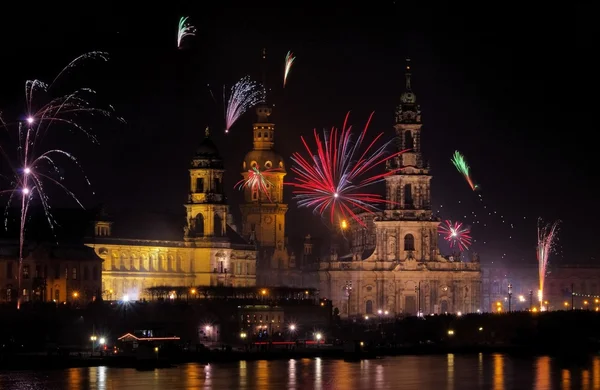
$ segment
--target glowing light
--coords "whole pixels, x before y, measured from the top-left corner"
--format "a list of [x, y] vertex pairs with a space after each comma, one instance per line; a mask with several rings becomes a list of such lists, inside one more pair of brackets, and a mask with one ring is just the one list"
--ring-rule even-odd
[[129, 295], [125, 294], [126, 295], [123, 295], [122, 300], [125, 304], [126, 303], [130, 301], [130, 299]]
[[285, 88], [287, 81], [288, 76], [292, 66], [296, 58], [291, 51], [288, 51], [285, 58], [285, 65], [284, 74], [283, 87]]
[[381, 181], [386, 177], [397, 173], [401, 168], [388, 170], [380, 174], [372, 174], [371, 171], [406, 151], [387, 153], [387, 148], [393, 140], [387, 142], [376, 150], [374, 146], [383, 135], [383, 132], [376, 136], [362, 153], [358, 151], [365, 138], [373, 113], [369, 117], [365, 127], [356, 140], [352, 139], [351, 126], [347, 125], [349, 114], [348, 113], [341, 129], [333, 128], [330, 133], [325, 131], [323, 141], [315, 129], [314, 134], [316, 150], [312, 151], [303, 136], [301, 138], [308, 158], [296, 152], [291, 157], [295, 164], [291, 169], [296, 175], [293, 183], [286, 183], [295, 188], [293, 193], [299, 207], [312, 208], [314, 213], [323, 215], [328, 211], [333, 225], [335, 218], [346, 219], [352, 218], [363, 226], [364, 222], [356, 213], [366, 212], [372, 214], [378, 211], [377, 205], [394, 203], [377, 194], [359, 191], [369, 186]]
[[101, 337], [99, 341], [100, 344], [103, 345], [106, 343], [106, 339], [103, 337]]
[[26, 187], [22, 189], [22, 193], [25, 195], [29, 194], [30, 191], [28, 187], [27, 189]]
[[24, 170], [24, 174], [28, 175], [29, 174], [31, 173], [31, 169], [28, 167], [27, 166]]
[[296, 330], [296, 326], [295, 324], [291, 324], [290, 323], [289, 328], [291, 331], [295, 331]]
[[189, 17], [181, 17], [178, 25], [177, 46], [179, 48], [181, 48], [181, 44], [183, 39], [188, 36], [194, 36], [196, 31], [195, 27], [188, 23], [188, 21]]
[[340, 225], [343, 230], [347, 229], [348, 228], [348, 224], [347, 220], [343, 219], [345, 220], [342, 220]]
[[315, 336], [318, 341], [322, 339], [322, 334], [320, 333], [316, 333], [316, 334]]
[[267, 290], [266, 289], [262, 289], [261, 292], [262, 295], [266, 295], [267, 294]]
[[449, 336], [453, 336], [455, 334], [454, 331], [455, 330], [448, 330], [448, 332], [447, 332]]
[[[250, 108], [260, 103], [264, 102], [265, 96], [264, 88], [251, 80], [249, 76], [245, 76], [232, 87], [230, 96], [225, 109], [225, 132], [228, 133], [231, 128], [238, 119]], [[226, 100], [224, 95], [224, 101]]]
[[30, 124], [33, 124], [34, 120], [34, 118], [30, 116], [30, 117], [27, 118], [27, 122]]

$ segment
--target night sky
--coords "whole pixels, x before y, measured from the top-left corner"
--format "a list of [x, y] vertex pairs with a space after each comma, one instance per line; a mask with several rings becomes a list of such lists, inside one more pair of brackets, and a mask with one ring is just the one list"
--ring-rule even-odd
[[[405, 57], [412, 58], [413, 88], [423, 113], [423, 151], [433, 170], [433, 202], [441, 217], [461, 220], [471, 226], [476, 249], [485, 263], [535, 262], [536, 219], [562, 220], [558, 255], [551, 256], [551, 262], [582, 263], [594, 258], [599, 193], [593, 180], [595, 142], [592, 91], [597, 79], [591, 13], [589, 9], [507, 7], [503, 9], [439, 6], [429, 8], [389, 1], [382, 5], [359, 9], [344, 1], [344, 9], [322, 4], [311, 7], [269, 7], [267, 2], [247, 3], [246, 8], [226, 5], [192, 8], [172, 2], [160, 2], [160, 9], [127, 9], [105, 2], [90, 2], [70, 8], [52, 5], [11, 11], [0, 16], [2, 74], [0, 102], [5, 118], [23, 115], [23, 82], [29, 78], [50, 79], [73, 58], [86, 51], [99, 50], [110, 52], [111, 62], [85, 66], [69, 75], [67, 83], [97, 88], [102, 101], [111, 102], [128, 123], [123, 125], [114, 120], [101, 120], [94, 126], [101, 145], [91, 145], [81, 134], [54, 135], [48, 140], [78, 156], [93, 184], [93, 196], [72, 164], [63, 165], [70, 186], [90, 208], [104, 203], [110, 214], [128, 226], [139, 226], [132, 234], [174, 235], [160, 219], [183, 218], [188, 185], [188, 164], [208, 124], [226, 162], [228, 195], [235, 215], [241, 194], [232, 188], [240, 177], [242, 156], [252, 148], [253, 111], [245, 114], [226, 137], [223, 133], [222, 87], [248, 75], [262, 82], [261, 49], [267, 48], [267, 83], [270, 103], [275, 104], [276, 148], [291, 167], [290, 154], [300, 149], [300, 135], [311, 136], [313, 128], [340, 126], [347, 111], [351, 111], [351, 124], [362, 126], [372, 110], [376, 113], [370, 131], [393, 137], [394, 112], [404, 86]], [[294, 205], [290, 189], [285, 193], [290, 203], [287, 228], [289, 237], [326, 234], [320, 218]], [[474, 181], [481, 186], [482, 203], [449, 161], [454, 149], [462, 152], [471, 166]], [[196, 36], [185, 40], [182, 50], [176, 48], [177, 22], [185, 14], [198, 29]], [[284, 57], [289, 49], [297, 56], [285, 90], [281, 89]], [[56, 207], [74, 205], [56, 194]], [[207, 84], [211, 86], [218, 103], [213, 102]], [[3, 136], [3, 148], [12, 147]], [[450, 249], [441, 243], [443, 253]]]

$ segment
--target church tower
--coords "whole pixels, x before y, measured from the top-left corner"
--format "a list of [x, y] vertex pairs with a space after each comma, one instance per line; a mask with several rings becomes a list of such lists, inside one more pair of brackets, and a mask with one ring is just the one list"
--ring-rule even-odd
[[224, 165], [217, 148], [210, 138], [209, 130], [207, 126], [204, 139], [193, 157], [189, 171], [190, 175], [190, 192], [186, 206], [187, 215], [187, 224], [185, 228], [184, 240], [189, 241], [212, 239], [226, 236], [227, 207], [223, 184]]
[[433, 217], [431, 201], [431, 176], [428, 164], [424, 161], [421, 149], [421, 132], [423, 126], [420, 107], [417, 103], [416, 96], [412, 90], [411, 79], [412, 72], [410, 60], [406, 59], [405, 90], [401, 96], [401, 101], [396, 111], [395, 129], [397, 141], [397, 149], [407, 151], [388, 162], [387, 169], [392, 170], [402, 169], [395, 174], [386, 178], [386, 196], [389, 201], [385, 214], [387, 219], [406, 221], [402, 234], [402, 238], [398, 244], [400, 248], [400, 258], [407, 257], [420, 261], [434, 260], [437, 255], [437, 227], [439, 222]]
[[[288, 207], [283, 198], [283, 185], [286, 172], [283, 158], [274, 150], [275, 142], [275, 125], [270, 118], [273, 110], [266, 102], [257, 106], [256, 110], [257, 120], [253, 127], [253, 148], [244, 158], [242, 165], [242, 177], [247, 181], [252, 170], [259, 169], [266, 181], [266, 192], [255, 186], [249, 186], [244, 189], [244, 202], [240, 205], [242, 216], [242, 236], [256, 244], [259, 250], [259, 273], [263, 272], [263, 276], [274, 270], [284, 270], [289, 268], [289, 258], [285, 244], [285, 217]], [[262, 278], [262, 282], [275, 282], [270, 278]], [[263, 50], [263, 62], [265, 59], [265, 54]]]

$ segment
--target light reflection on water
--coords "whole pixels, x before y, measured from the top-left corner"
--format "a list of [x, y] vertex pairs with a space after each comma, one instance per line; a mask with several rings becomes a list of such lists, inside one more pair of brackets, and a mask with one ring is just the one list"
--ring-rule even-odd
[[312, 359], [269, 361], [246, 361], [208, 365], [198, 364], [184, 364], [175, 368], [141, 372], [137, 370], [101, 367], [80, 368], [52, 371], [0, 371], [0, 390], [57, 390], [86, 389], [115, 390], [119, 389], [138, 390], [165, 389], [169, 390], [190, 389], [294, 389], [298, 390], [309, 389], [418, 389], [422, 390], [461, 389], [534, 389], [538, 390], [555, 389], [595, 389], [600, 387], [600, 357], [595, 357], [585, 364], [577, 365], [556, 361], [549, 357], [529, 358], [516, 358], [500, 354], [455, 355], [450, 354], [435, 356], [414, 356], [392, 357], [376, 360], [366, 360], [354, 363], [316, 358]]

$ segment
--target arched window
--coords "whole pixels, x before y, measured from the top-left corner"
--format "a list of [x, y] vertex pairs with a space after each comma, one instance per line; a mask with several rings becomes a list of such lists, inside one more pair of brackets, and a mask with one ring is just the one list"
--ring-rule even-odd
[[411, 184], [405, 184], [404, 187], [404, 207], [409, 208], [413, 206], [412, 188]]
[[202, 214], [198, 213], [195, 219], [195, 230], [196, 236], [200, 237], [204, 236], [204, 218]]
[[272, 167], [272, 162], [270, 161], [266, 161], [265, 164], [265, 168], [267, 169], [271, 169]]
[[204, 192], [204, 178], [200, 177], [198, 178], [196, 178], [196, 193], [200, 193]]
[[373, 302], [371, 300], [367, 300], [366, 302], [366, 306], [365, 311], [366, 309], [366, 314], [373, 314]]
[[415, 246], [414, 237], [412, 234], [406, 234], [404, 238], [404, 250], [407, 251], [413, 251], [415, 250]]
[[262, 138], [262, 133], [260, 132], [258, 132], [258, 138]]
[[223, 228], [222, 219], [220, 215], [216, 213], [215, 212], [214, 219], [214, 235], [217, 236], [222, 236], [223, 231], [222, 233]]
[[410, 130], [406, 130], [404, 136], [404, 145], [405, 149], [413, 149], [414, 147], [414, 142], [412, 134]]

